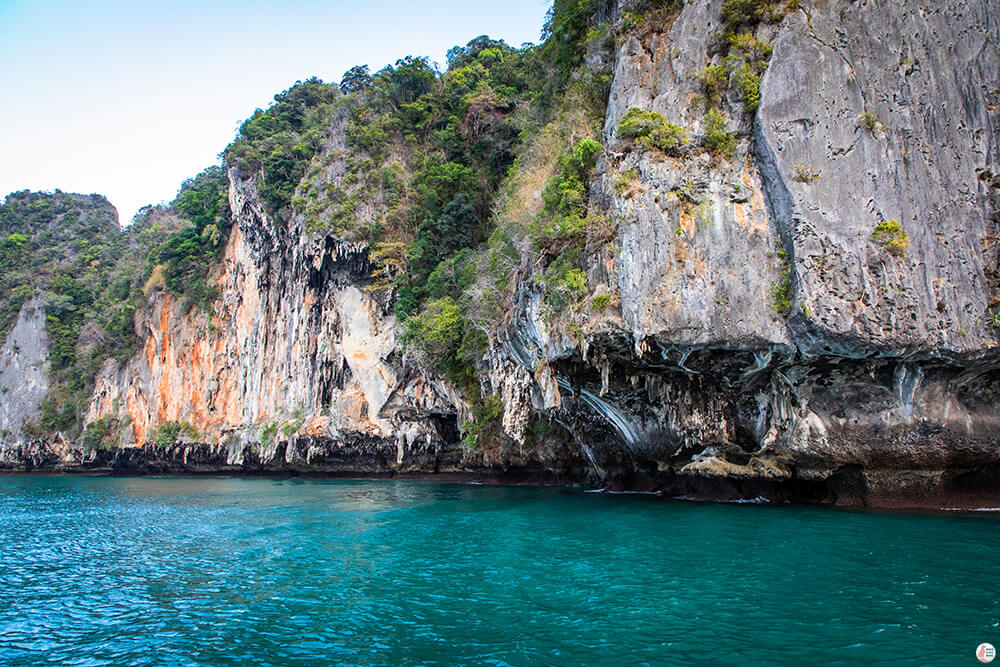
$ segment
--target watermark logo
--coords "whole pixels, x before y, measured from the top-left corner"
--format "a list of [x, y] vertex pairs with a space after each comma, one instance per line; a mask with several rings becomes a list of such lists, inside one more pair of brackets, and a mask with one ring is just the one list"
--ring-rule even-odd
[[982, 663], [990, 663], [996, 658], [996, 649], [992, 644], [986, 643], [981, 643], [976, 650], [976, 658]]

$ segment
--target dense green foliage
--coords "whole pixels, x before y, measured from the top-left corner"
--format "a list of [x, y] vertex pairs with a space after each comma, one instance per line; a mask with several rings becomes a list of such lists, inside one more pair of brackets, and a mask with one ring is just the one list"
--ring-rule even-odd
[[419, 314], [407, 320], [403, 339], [404, 345], [417, 342], [422, 350], [429, 355], [440, 369], [453, 379], [459, 378], [463, 372], [464, 366], [459, 355], [466, 329], [461, 308], [452, 297], [446, 296], [434, 300]]
[[228, 201], [228, 181], [222, 168], [214, 165], [197, 176], [184, 182], [178, 195], [171, 206], [172, 211], [189, 224], [174, 232], [153, 248], [149, 255], [151, 261], [160, 267], [164, 287], [174, 295], [188, 297], [193, 303], [207, 309], [217, 295], [206, 279], [211, 267], [223, 247], [231, 226], [231, 217]]
[[[516, 49], [482, 36], [448, 52], [449, 69], [411, 103], [395, 102], [396, 71], [376, 73], [362, 100], [354, 103], [348, 126], [348, 144], [380, 161], [399, 159], [397, 171], [405, 194], [389, 202], [376, 237], [376, 285], [396, 287], [396, 312], [405, 319], [404, 346], [422, 357], [465, 393], [472, 420], [463, 426], [468, 443], [501, 437], [496, 398], [481, 395], [476, 365], [485, 348], [486, 335], [495, 329], [499, 300], [518, 283], [510, 274], [516, 244], [526, 235], [540, 255], [534, 277], [553, 313], [578, 303], [587, 293], [587, 278], [581, 267], [588, 248], [608, 238], [611, 222], [588, 214], [589, 187], [602, 146], [595, 138], [603, 119], [610, 76], [607, 65], [585, 66], [585, 53], [610, 47], [610, 27], [594, 25], [599, 3], [593, 0], [556, 1], [547, 23], [544, 44]], [[500, 187], [508, 174], [535, 172], [525, 154], [549, 150], [556, 169], [541, 182], [541, 208], [523, 220], [525, 226], [497, 225], [498, 201], [522, 200], [516, 182]], [[411, 86], [426, 82], [409, 74], [404, 80]], [[665, 125], [654, 139], [666, 146]], [[419, 63], [402, 61], [395, 68], [417, 68]], [[393, 152], [379, 146], [401, 146]], [[362, 176], [359, 181], [378, 182]]]
[[749, 32], [732, 37], [729, 43], [730, 49], [726, 59], [726, 63], [732, 76], [733, 86], [738, 92], [747, 110], [753, 112], [757, 107], [760, 101], [760, 94], [759, 90], [761, 77], [767, 68], [772, 49], [771, 45], [756, 39]]
[[287, 90], [275, 96], [275, 103], [266, 110], [258, 110], [241, 125], [237, 139], [224, 152], [225, 163], [236, 168], [245, 176], [260, 174], [258, 189], [262, 200], [276, 218], [285, 219], [289, 216], [292, 197], [309, 161], [321, 147], [326, 137], [333, 108], [331, 103], [338, 94], [337, 87], [313, 78], [296, 84]]
[[[497, 401], [481, 394], [475, 365], [485, 348], [486, 332], [497, 325], [484, 314], [515, 284], [509, 271], [515, 243], [533, 244], [540, 261], [529, 270], [553, 312], [578, 305], [587, 294], [586, 255], [610, 238], [611, 222], [591, 214], [589, 188], [602, 147], [598, 141], [609, 85], [613, 27], [599, 21], [610, 5], [602, 0], [556, 0], [546, 23], [543, 43], [516, 48], [483, 35], [449, 51], [446, 72], [438, 71], [426, 58], [409, 56], [372, 74], [364, 64], [346, 71], [338, 85], [307, 78], [275, 96], [273, 105], [255, 111], [223, 153], [223, 162], [184, 182], [171, 205], [146, 207], [123, 232], [118, 229], [113, 210], [103, 198], [16, 192], [0, 210], [0, 327], [6, 333], [25, 299], [44, 291], [54, 380], [38, 426], [39, 433], [63, 430], [95, 450], [112, 445], [121, 426], [111, 420], [97, 420], [84, 431], [79, 427], [97, 370], [107, 357], [129, 355], [135, 348], [134, 315], [158, 289], [209, 311], [216, 298], [212, 277], [233, 222], [228, 203], [228, 171], [254, 185], [272, 223], [369, 243], [374, 270], [370, 288], [387, 295], [404, 323], [406, 348], [442, 373], [466, 395], [474, 423], [465, 425], [472, 438], [496, 431]], [[540, 145], [551, 159], [549, 166], [536, 166], [541, 203], [517, 229], [499, 224], [498, 212], [515, 188], [506, 184]], [[672, 153], [687, 141], [684, 131], [652, 114], [624, 132], [645, 147]], [[151, 441], [165, 445], [190, 432], [185, 424], [167, 423], [154, 432]], [[673, 11], [679, 3], [652, 0], [634, 5], [639, 12]], [[488, 277], [495, 292], [478, 299], [469, 291]]]
[[621, 138], [634, 138], [637, 145], [649, 149], [654, 148], [666, 153], [676, 153], [682, 146], [688, 142], [685, 129], [667, 121], [665, 117], [658, 113], [647, 111], [633, 107], [628, 110], [621, 120], [617, 130], [617, 136]]
[[651, 33], [661, 31], [667, 23], [683, 6], [683, 0], [632, 0], [623, 9], [620, 22], [618, 28], [619, 34], [644, 36]]
[[113, 246], [118, 229], [114, 209], [103, 197], [73, 195], [57, 192], [52, 195], [23, 191], [8, 195], [0, 210], [0, 297], [0, 331], [5, 336], [15, 319], [22, 303], [33, 294], [45, 289], [57, 278], [61, 279], [55, 293], [76, 287], [71, 279], [82, 278], [89, 289], [96, 287], [108, 264], [108, 258], [116, 253]]
[[725, 156], [735, 151], [736, 139], [735, 134], [728, 131], [726, 118], [718, 109], [713, 108], [708, 111], [703, 119], [704, 132], [703, 137], [703, 143], [710, 152], [718, 156]]
[[579, 301], [587, 292], [586, 275], [578, 265], [585, 251], [589, 238], [596, 229], [605, 230], [607, 226], [604, 219], [587, 215], [588, 189], [597, 157], [603, 147], [593, 139], [585, 138], [579, 141], [572, 151], [558, 157], [559, 172], [549, 180], [542, 194], [544, 205], [531, 232], [535, 246], [542, 254], [542, 261], [547, 267], [538, 277], [538, 284], [543, 287], [548, 303], [556, 312]]
[[173, 445], [182, 437], [193, 439], [198, 438], [198, 432], [192, 425], [187, 422], [180, 422], [172, 421], [161, 424], [151, 435], [151, 439], [152, 443], [160, 447], [168, 447]]
[[[448, 52], [448, 70], [440, 75], [430, 69], [425, 59], [404, 59], [376, 74], [362, 99], [350, 100], [351, 110], [347, 128], [347, 143], [356, 150], [384, 161], [390, 146], [397, 146], [394, 177], [405, 195], [383, 198], [386, 214], [370, 239], [377, 244], [372, 257], [379, 261], [378, 285], [396, 289], [396, 313], [407, 319], [403, 342], [465, 391], [478, 411], [479, 391], [472, 360], [484, 345], [482, 334], [468, 323], [461, 296], [476, 279], [477, 249], [488, 239], [493, 221], [491, 206], [501, 181], [512, 166], [516, 149], [545, 100], [540, 94], [539, 47], [514, 48], [483, 36]], [[371, 166], [360, 163], [358, 181], [370, 183]]]
[[81, 438], [81, 443], [86, 451], [107, 450], [113, 450], [117, 448], [119, 434], [116, 430], [117, 421], [110, 415], [105, 416], [94, 420], [87, 424]]
[[[543, 28], [544, 45], [541, 50], [542, 59], [554, 74], [552, 84], [557, 85], [568, 78], [581, 63], [586, 51], [588, 33], [592, 26], [595, 13], [600, 5], [600, 0], [555, 0], [548, 13]], [[551, 94], [551, 87], [546, 90]]]
[[0, 303], [0, 329], [5, 337], [13, 324], [23, 302], [34, 293], [33, 287], [26, 281], [20, 270], [25, 264], [29, 257], [28, 237], [18, 232], [13, 232], [0, 239], [0, 267], [2, 271], [0, 275], [0, 289], [3, 295], [3, 299]]
[[727, 0], [722, 7], [722, 32], [715, 36], [717, 51], [722, 60], [709, 65], [696, 74], [702, 90], [701, 96], [706, 112], [703, 122], [702, 144], [716, 157], [727, 156], [736, 149], [736, 136], [726, 130], [726, 119], [720, 110], [730, 90], [738, 95], [745, 113], [754, 114], [760, 102], [760, 85], [762, 77], [768, 66], [772, 48], [770, 44], [756, 38], [755, 31], [762, 22], [779, 23], [786, 13], [797, 8], [798, 0]]
[[22, 304], [34, 295], [39, 295], [45, 302], [46, 326], [50, 344], [51, 389], [43, 403], [39, 426], [44, 430], [73, 429], [86, 406], [96, 371], [106, 357], [126, 354], [134, 348], [136, 340], [132, 325], [134, 303], [130, 301], [131, 283], [119, 260], [125, 253], [125, 240], [119, 231], [116, 212], [106, 199], [97, 195], [82, 195], [33, 193], [25, 191], [9, 194], [0, 209], [0, 288], [0, 326], [5, 337]]
[[[491, 230], [491, 202], [508, 170], [525, 127], [540, 104], [539, 47], [514, 48], [483, 35], [448, 52], [448, 71], [438, 74], [424, 58], [405, 58], [365, 79], [363, 66], [347, 71], [340, 87], [348, 94], [337, 102], [346, 115], [345, 139], [351, 154], [345, 161], [348, 173], [339, 184], [326, 187], [330, 203], [323, 208], [323, 190], [306, 178], [306, 192], [319, 192], [304, 208], [310, 227], [365, 239], [376, 247], [375, 256], [391, 261], [391, 268], [380, 267], [380, 286], [395, 288], [397, 313], [404, 317], [416, 314], [427, 299], [461, 295], [454, 254], [484, 243]], [[383, 213], [368, 221], [357, 213], [364, 202]]]
[[787, 317], [793, 307], [794, 297], [794, 289], [792, 281], [790, 254], [779, 244], [776, 248], [775, 255], [777, 262], [778, 278], [770, 284], [768, 291], [771, 303], [771, 307], [776, 314], [783, 317]]
[[746, 28], [752, 28], [765, 19], [767, 7], [773, 3], [762, 0], [728, 0], [723, 4], [722, 13], [722, 18], [729, 29]]
[[722, 6], [722, 18], [724, 25], [724, 37], [730, 37], [739, 32], [753, 31], [760, 23], [779, 23], [788, 12], [798, 9], [799, 0], [727, 0]]
[[760, 101], [760, 84], [763, 73], [767, 68], [772, 49], [771, 45], [755, 38], [750, 32], [737, 34], [726, 33], [723, 44], [727, 53], [722, 64], [710, 65], [698, 73], [697, 77], [701, 84], [706, 107], [714, 108], [720, 103], [725, 93], [731, 89], [737, 92], [747, 112], [754, 113]]

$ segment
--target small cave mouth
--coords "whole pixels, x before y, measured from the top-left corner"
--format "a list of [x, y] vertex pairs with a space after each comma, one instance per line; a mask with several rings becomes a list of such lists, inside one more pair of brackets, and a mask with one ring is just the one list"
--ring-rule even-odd
[[307, 278], [307, 287], [311, 290], [319, 292], [327, 287], [348, 284], [363, 285], [370, 281], [371, 264], [366, 250], [342, 247], [337, 240], [332, 237], [326, 237], [319, 268], [310, 265]]
[[431, 413], [428, 417], [429, 422], [434, 426], [441, 440], [446, 443], [451, 444], [461, 441], [461, 434], [458, 425], [458, 419], [456, 414], [452, 413]]
[[837, 491], [837, 484], [826, 480], [800, 479], [794, 478], [781, 482], [776, 489], [784, 501], [798, 504], [817, 505], [835, 504], [840, 496]]
[[1000, 493], [1000, 462], [970, 468], [952, 471], [946, 475], [943, 481], [943, 490], [947, 493], [961, 495], [976, 495], [980, 494], [993, 496]]

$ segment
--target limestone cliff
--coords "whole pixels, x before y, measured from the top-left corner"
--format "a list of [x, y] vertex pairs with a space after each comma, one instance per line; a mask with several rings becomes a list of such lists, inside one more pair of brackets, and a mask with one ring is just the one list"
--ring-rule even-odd
[[0, 351], [0, 460], [17, 462], [24, 450], [43, 450], [46, 439], [62, 452], [79, 433], [70, 433], [63, 427], [73, 418], [76, 404], [89, 401], [93, 367], [74, 373], [73, 363], [79, 358], [82, 368], [92, 355], [102, 360], [111, 346], [106, 329], [114, 329], [112, 322], [120, 323], [123, 329], [131, 331], [131, 311], [124, 311], [123, 304], [106, 308], [108, 288], [112, 258], [116, 256], [121, 235], [114, 207], [102, 196], [65, 193], [57, 190], [53, 193], [14, 192], [0, 204], [0, 330], [4, 341]]
[[[143, 349], [126, 362], [107, 361], [98, 377], [87, 420], [114, 419], [131, 447], [117, 456], [127, 466], [157, 460], [164, 468], [375, 473], [401, 472], [553, 475], [552, 479], [715, 497], [767, 497], [842, 503], [925, 504], [960, 494], [1000, 494], [1000, 354], [1000, 188], [1000, 18], [988, 0], [887, 3], [836, 0], [771, 3], [772, 17], [749, 26], [757, 48], [768, 55], [758, 88], [707, 90], [705, 69], [730, 63], [717, 35], [728, 29], [722, 0], [683, 3], [636, 28], [628, 1], [602, 7], [598, 18], [618, 23], [611, 84], [589, 210], [614, 222], [613, 238], [584, 257], [591, 306], [554, 317], [546, 311], [530, 242], [511, 240], [520, 280], [478, 366], [483, 393], [499, 399], [504, 440], [464, 449], [458, 441], [474, 416], [464, 393], [401, 349], [391, 293], [373, 289], [368, 245], [311, 229], [304, 214], [276, 220], [261, 202], [256, 179], [230, 169], [229, 199], [235, 225], [213, 280], [221, 296], [209, 312], [190, 310], [166, 292], [158, 292], [136, 319]], [[670, 150], [657, 150], [620, 134], [618, 128], [631, 109], [657, 113], [689, 140]], [[308, 187], [341, 187], [343, 120], [336, 119], [325, 150], [331, 163]], [[732, 150], [709, 150], [709, 107], [723, 116]], [[177, 441], [159, 438], [170, 423], [187, 425]], [[890, 228], [898, 244], [875, 231]]]
[[[381, 459], [357, 463], [360, 469], [406, 464], [414, 457], [431, 456], [440, 442], [453, 440], [460, 400], [441, 382], [404, 370], [396, 350], [397, 322], [365, 287], [371, 273], [366, 246], [303, 231], [298, 220], [286, 228], [269, 221], [252, 184], [233, 176], [229, 199], [236, 221], [215, 280], [221, 294], [211, 313], [187, 309], [167, 292], [153, 294], [149, 311], [140, 322], [144, 335], [143, 349], [125, 365], [109, 361], [99, 375], [88, 419], [111, 416], [126, 424], [126, 444], [140, 447], [150, 441], [157, 427], [170, 422], [186, 423], [195, 429], [184, 437], [187, 441], [218, 443], [228, 463], [241, 463], [248, 452], [267, 462], [279, 456], [291, 463], [298, 456], [311, 461], [323, 442], [369, 443]], [[299, 446], [276, 453], [280, 442], [302, 442]]]
[[[987, 1], [897, 5], [803, 2], [776, 26], [760, 25], [756, 37], [774, 42], [756, 113], [750, 116], [733, 91], [721, 101], [740, 140], [732, 154], [719, 160], [697, 149], [671, 157], [621, 141], [614, 130], [630, 107], [658, 112], [696, 137], [704, 133], [698, 72], [713, 62], [711, 35], [721, 31], [721, 2], [687, 3], [663, 33], [627, 37], [619, 47], [605, 127], [605, 155], [592, 203], [620, 220], [612, 270], [595, 262], [591, 281], [605, 279], [620, 297], [621, 313], [577, 322], [587, 334], [579, 347], [545, 335], [526, 289], [520, 327], [510, 339], [525, 368], [546, 368], [535, 393], [535, 406], [553, 405], [587, 447], [596, 468], [627, 478], [637, 475], [669, 485], [680, 475], [743, 484], [770, 479], [817, 498], [887, 502], [996, 484], [1000, 461], [996, 352], [997, 188], [979, 175], [995, 172], [1000, 161], [1000, 24]], [[899, 222], [910, 238], [905, 254], [891, 252], [872, 235], [878, 223]]]
[[39, 407], [49, 389], [48, 364], [48, 338], [45, 326], [45, 312], [42, 300], [36, 297], [22, 305], [16, 321], [0, 351], [0, 393], [3, 399], [0, 403], [0, 430], [5, 441], [14, 439], [26, 424], [36, 424], [40, 412]]

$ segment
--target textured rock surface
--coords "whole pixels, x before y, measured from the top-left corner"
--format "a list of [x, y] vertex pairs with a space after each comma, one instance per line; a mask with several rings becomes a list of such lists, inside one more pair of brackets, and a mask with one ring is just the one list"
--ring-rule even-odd
[[[719, 3], [692, 3], [686, 6], [666, 34], [654, 34], [646, 40], [630, 36], [620, 48], [607, 113], [604, 143], [611, 148], [602, 169], [596, 203], [622, 222], [619, 227], [620, 251], [614, 261], [625, 329], [636, 337], [656, 336], [677, 345], [717, 343], [732, 346], [790, 343], [786, 327], [770, 305], [769, 287], [778, 280], [780, 267], [774, 254], [779, 242], [779, 228], [768, 215], [760, 176], [745, 139], [732, 160], [717, 162], [706, 152], [692, 148], [681, 157], [667, 157], [656, 151], [642, 151], [614, 137], [621, 117], [632, 107], [662, 113], [667, 120], [685, 128], [693, 141], [702, 133], [703, 105], [695, 100], [701, 88], [696, 75], [707, 63], [711, 35], [720, 30]], [[614, 187], [624, 178], [626, 187]]]
[[[621, 316], [605, 314], [582, 323], [586, 340], [577, 348], [548, 336], [529, 295], [522, 299], [522, 323], [510, 336], [512, 356], [535, 372], [532, 402], [572, 430], [596, 470], [623, 484], [679, 489], [695, 479], [713, 494], [747, 495], [763, 485], [771, 494], [840, 502], [932, 503], [944, 497], [1000, 490], [1000, 423], [997, 419], [997, 333], [987, 309], [996, 303], [998, 192], [977, 174], [997, 170], [1000, 79], [998, 22], [987, 1], [904, 6], [805, 1], [778, 26], [763, 25], [756, 35], [775, 44], [756, 116], [748, 116], [731, 91], [721, 103], [740, 138], [734, 155], [717, 161], [697, 147], [703, 106], [695, 73], [714, 62], [708, 35], [720, 31], [721, 2], [688, 3], [663, 33], [625, 38], [619, 50], [605, 128], [606, 153], [591, 204], [620, 221], [613, 263], [595, 257], [590, 280], [608, 283], [621, 302]], [[657, 112], [686, 129], [692, 142], [675, 157], [640, 149], [614, 135], [619, 120], [631, 106]], [[897, 218], [909, 235], [910, 246], [903, 257], [893, 256], [871, 237], [877, 223]], [[773, 293], [787, 274], [792, 312], [779, 315]], [[861, 126], [865, 111], [881, 117], [874, 135]], [[798, 165], [821, 173], [810, 183], [795, 179]]]
[[442, 442], [442, 434], [431, 415], [445, 414], [452, 422], [442, 429], [454, 433], [456, 408], [448, 389], [433, 379], [405, 375], [396, 352], [397, 323], [364, 288], [370, 273], [366, 247], [275, 225], [265, 218], [252, 184], [234, 180], [231, 189], [231, 205], [237, 220], [217, 279], [221, 297], [212, 313], [189, 311], [166, 293], [157, 294], [145, 322], [146, 336], [143, 351], [122, 367], [110, 361], [100, 374], [89, 419], [110, 415], [131, 423], [131, 441], [139, 447], [149, 440], [156, 427], [167, 422], [186, 422], [195, 428], [201, 441], [218, 442], [267, 441], [264, 430], [271, 429], [271, 439], [305, 436], [322, 439], [363, 438], [389, 441], [399, 463], [419, 443]]
[[14, 326], [0, 350], [0, 442], [11, 442], [22, 439], [21, 430], [25, 424], [37, 422], [40, 411], [40, 405], [48, 390], [48, 337], [45, 326], [45, 314], [43, 302], [37, 297], [23, 304]]
[[[252, 183], [231, 176], [230, 200], [236, 222], [217, 281], [222, 297], [212, 313], [191, 312], [161, 293], [142, 320], [145, 348], [126, 364], [107, 364], [98, 380], [89, 418], [111, 416], [127, 426], [134, 448], [89, 463], [124, 470], [364, 473], [445, 472], [582, 482], [712, 497], [757, 497], [848, 503], [932, 504], [980, 494], [1000, 497], [1000, 363], [990, 309], [1000, 306], [1000, 192], [978, 174], [1000, 172], [1000, 18], [988, 0], [899, 4], [804, 0], [778, 24], [761, 24], [756, 36], [774, 44], [757, 111], [751, 116], [732, 90], [719, 102], [739, 140], [732, 156], [715, 158], [700, 146], [705, 108], [696, 72], [720, 60], [711, 36], [721, 30], [721, 0], [688, 3], [658, 30], [620, 39], [590, 209], [617, 221], [617, 238], [589, 260], [589, 286], [609, 292], [612, 306], [574, 321], [580, 334], [570, 338], [547, 319], [529, 281], [520, 286], [516, 311], [481, 363], [515, 448], [464, 450], [458, 443], [467, 408], [458, 394], [437, 376], [406, 364], [397, 344], [398, 323], [378, 297], [364, 289], [370, 274], [366, 247], [308, 232], [296, 217], [286, 227], [267, 219]], [[617, 124], [631, 107], [655, 111], [687, 130], [690, 143], [671, 157], [616, 138]], [[909, 248], [897, 257], [871, 237], [877, 223], [896, 219], [909, 235]], [[150, 436], [165, 422], [189, 422], [199, 437], [162, 447]], [[539, 444], [527, 432], [540, 416], [554, 431]], [[790, 311], [776, 302], [775, 293], [787, 280]], [[328, 149], [344, 148], [335, 128]], [[64, 450], [64, 460], [79, 462], [80, 453]], [[327, 177], [342, 176], [334, 161]]]
[[[926, 3], [807, 3], [783, 23], [764, 82], [755, 136], [777, 221], [791, 246], [799, 304], [808, 315], [795, 323], [796, 342], [803, 351], [882, 352], [978, 355], [996, 346], [997, 336], [987, 317], [987, 307], [994, 301], [997, 192], [977, 177], [977, 169], [998, 170], [1000, 117], [1000, 23], [994, 3], [970, 1]], [[896, 219], [908, 233], [911, 246], [905, 257], [893, 258], [870, 237], [877, 222]], [[793, 179], [795, 165], [807, 165], [821, 176], [807, 184]], [[875, 114], [878, 125], [874, 133], [860, 127], [859, 120], [864, 113]]]

